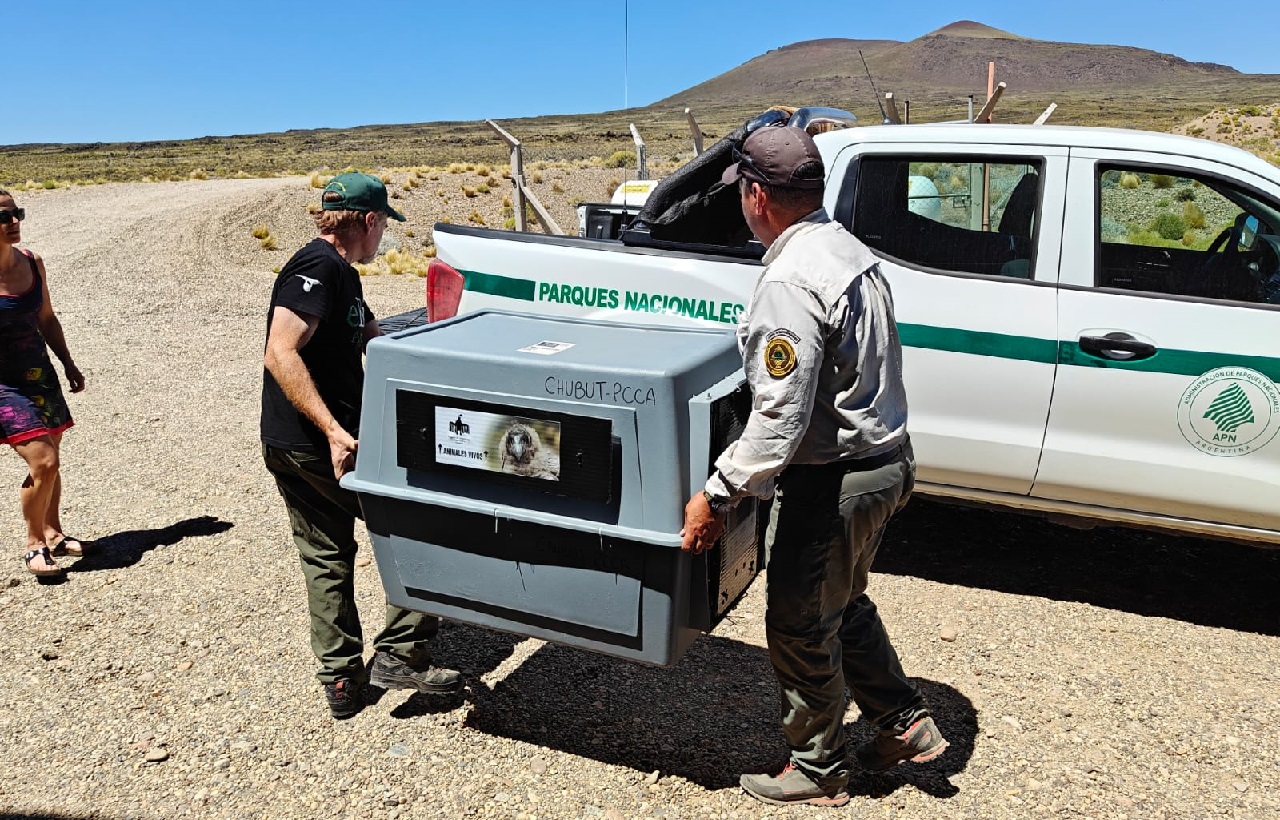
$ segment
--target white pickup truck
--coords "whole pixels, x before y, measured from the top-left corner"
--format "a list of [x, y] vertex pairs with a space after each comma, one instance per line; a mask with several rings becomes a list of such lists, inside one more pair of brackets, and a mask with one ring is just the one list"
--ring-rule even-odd
[[[892, 285], [905, 357], [911, 433], [919, 463], [919, 492], [1038, 513], [1076, 524], [1120, 523], [1280, 546], [1280, 187], [1280, 170], [1244, 151], [1203, 140], [1127, 130], [961, 123], [855, 127], [816, 136], [828, 170], [825, 208], [876, 252]], [[688, 323], [732, 329], [748, 302], [760, 270], [758, 243], [747, 242], [735, 191], [711, 184], [729, 159], [709, 150], [655, 189], [639, 220], [618, 239], [555, 237], [437, 224], [438, 260], [428, 277], [428, 307], [432, 320], [485, 307], [656, 323]]]

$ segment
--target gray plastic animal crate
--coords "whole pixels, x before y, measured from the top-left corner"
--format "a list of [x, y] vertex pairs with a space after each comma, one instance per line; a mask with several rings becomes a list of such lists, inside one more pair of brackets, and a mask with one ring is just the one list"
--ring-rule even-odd
[[740, 431], [750, 402], [732, 332], [647, 326], [485, 311], [375, 339], [369, 345], [357, 468], [341, 482], [359, 495], [389, 603], [445, 617], [662, 666], [674, 665], [697, 635], [712, 628], [759, 571], [759, 524], [754, 502], [739, 505], [718, 548], [696, 558], [679, 549], [684, 503], [708, 475], [712, 460]]

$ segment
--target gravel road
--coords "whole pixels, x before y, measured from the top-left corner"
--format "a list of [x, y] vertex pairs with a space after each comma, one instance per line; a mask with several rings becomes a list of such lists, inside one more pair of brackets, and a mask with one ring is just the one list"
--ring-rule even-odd
[[[758, 579], [733, 615], [670, 670], [654, 669], [461, 625], [445, 625], [438, 660], [467, 674], [466, 696], [441, 700], [394, 691], [347, 723], [332, 723], [313, 675], [301, 578], [282, 506], [259, 459], [257, 439], [260, 350], [273, 268], [311, 235], [303, 206], [318, 193], [298, 179], [116, 185], [20, 194], [26, 244], [46, 257], [54, 301], [89, 389], [71, 400], [77, 422], [64, 446], [64, 522], [71, 533], [99, 541], [97, 555], [65, 561], [69, 575], [62, 585], [39, 585], [22, 569], [17, 487], [25, 472], [11, 451], [0, 457], [0, 482], [11, 495], [0, 506], [9, 555], [0, 574], [0, 689], [8, 700], [0, 725], [9, 773], [0, 783], [0, 817], [142, 818], [736, 818], [808, 816], [922, 818], [1280, 818], [1280, 553], [1123, 530], [1072, 531], [1027, 518], [916, 501], [892, 526], [871, 588], [907, 667], [926, 691], [953, 746], [937, 763], [854, 779], [855, 800], [844, 810], [766, 808], [735, 787], [739, 772], [768, 770], [785, 759], [762, 629], [763, 579]], [[421, 305], [422, 279], [385, 275], [365, 278], [367, 300], [383, 316]], [[375, 566], [366, 564], [357, 584], [364, 613], [379, 616], [382, 600]], [[249, 231], [270, 221], [281, 249], [263, 252]], [[850, 712], [855, 738], [870, 730]]]

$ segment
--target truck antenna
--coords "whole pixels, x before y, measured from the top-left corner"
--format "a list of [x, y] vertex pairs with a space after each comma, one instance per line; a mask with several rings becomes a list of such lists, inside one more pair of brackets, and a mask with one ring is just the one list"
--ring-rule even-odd
[[869, 68], [861, 49], [858, 52], [862, 62], [882, 117], [882, 123], [886, 123], [890, 122], [880, 97], [880, 95], [874, 84]]

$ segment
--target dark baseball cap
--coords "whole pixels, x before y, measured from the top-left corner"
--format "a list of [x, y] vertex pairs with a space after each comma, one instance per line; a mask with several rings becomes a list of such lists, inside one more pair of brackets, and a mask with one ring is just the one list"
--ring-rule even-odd
[[[406, 218], [400, 213], [389, 206], [387, 190], [381, 181], [372, 175], [356, 172], [342, 174], [333, 178], [324, 189], [321, 206], [323, 210], [370, 212], [382, 213], [400, 222], [405, 222]], [[330, 196], [331, 192], [339, 195], [336, 197]]]
[[784, 126], [773, 126], [759, 129], [748, 136], [741, 149], [734, 151], [735, 163], [725, 170], [721, 180], [725, 185], [736, 184], [740, 177], [772, 186], [801, 189], [820, 189], [824, 186], [825, 168], [820, 154], [812, 138], [802, 129]]

